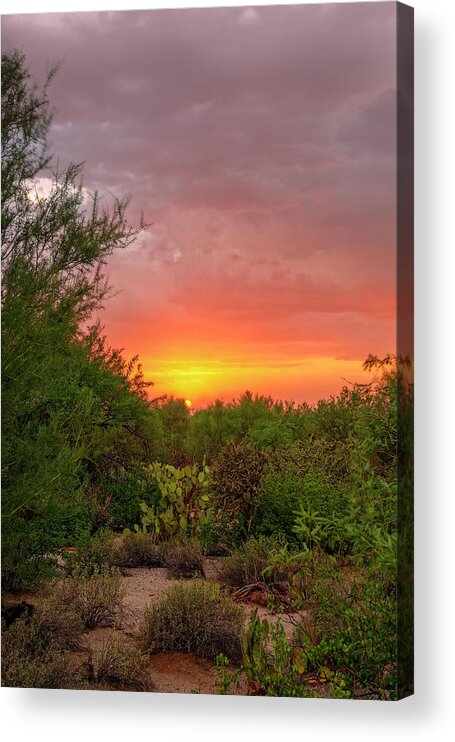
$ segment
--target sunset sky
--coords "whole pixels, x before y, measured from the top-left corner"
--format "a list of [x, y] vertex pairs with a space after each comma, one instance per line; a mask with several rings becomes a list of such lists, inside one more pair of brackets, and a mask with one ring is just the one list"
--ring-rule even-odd
[[107, 268], [116, 293], [100, 316], [110, 344], [124, 349], [127, 356], [139, 354], [147, 377], [155, 382], [154, 397], [166, 393], [192, 400], [195, 407], [218, 398], [229, 399], [248, 389], [278, 398], [312, 402], [338, 392], [345, 381], [363, 381], [361, 364], [369, 352], [382, 355], [395, 350], [395, 2], [359, 4], [6, 16], [2, 17], [2, 49], [20, 48], [25, 52], [32, 74], [41, 82], [51, 62], [64, 60], [49, 92], [56, 111], [50, 137], [52, 150], [61, 162], [85, 161], [84, 187], [119, 196], [130, 194], [129, 218], [136, 224], [141, 210], [150, 226], [129, 250], [112, 257]]

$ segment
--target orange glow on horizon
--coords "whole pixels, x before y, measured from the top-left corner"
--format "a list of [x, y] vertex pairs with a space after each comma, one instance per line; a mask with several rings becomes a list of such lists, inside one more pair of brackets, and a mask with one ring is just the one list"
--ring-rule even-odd
[[[154, 382], [153, 396], [164, 394], [184, 399], [187, 408], [203, 407], [217, 399], [227, 402], [242, 395], [246, 390], [274, 398], [289, 401], [315, 403], [320, 399], [329, 397], [348, 383], [371, 381], [372, 376], [362, 370], [362, 360], [346, 360], [327, 357], [312, 357], [295, 360], [251, 358], [240, 359], [186, 356], [181, 355], [159, 359], [145, 358], [143, 364], [145, 377]], [[283, 387], [288, 392], [283, 396]]]

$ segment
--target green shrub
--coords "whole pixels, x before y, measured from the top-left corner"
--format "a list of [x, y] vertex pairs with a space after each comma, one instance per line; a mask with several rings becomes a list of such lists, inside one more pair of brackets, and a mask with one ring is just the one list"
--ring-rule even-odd
[[164, 564], [164, 557], [162, 547], [156, 544], [152, 535], [147, 533], [139, 532], [131, 532], [124, 534], [121, 544], [115, 550], [113, 556], [113, 561], [116, 566], [121, 567], [162, 567]]
[[88, 668], [89, 672], [89, 681], [102, 689], [109, 689], [139, 691], [154, 691], [155, 686], [147, 670], [148, 661], [146, 656], [142, 655], [133, 647], [122, 645], [118, 637], [113, 633], [103, 644], [101, 648], [91, 652]]
[[264, 583], [270, 585], [289, 580], [289, 571], [287, 566], [273, 559], [273, 555], [280, 550], [283, 545], [278, 539], [270, 537], [250, 537], [237, 551], [223, 561], [221, 575], [224, 582], [233, 587], [241, 587], [256, 583]]
[[177, 584], [171, 587], [160, 603], [148, 607], [145, 612], [142, 632], [145, 647], [152, 653], [167, 651], [174, 651], [194, 654], [213, 660], [221, 653], [236, 661], [241, 657], [240, 636], [243, 619], [243, 612], [231, 599], [223, 594], [216, 583], [206, 584], [202, 582], [195, 582], [188, 585]]
[[153, 480], [149, 481], [145, 475], [144, 471], [134, 467], [133, 471], [123, 470], [109, 486], [109, 503], [108, 507], [109, 523], [112, 527], [120, 529], [131, 528], [138, 520], [141, 511], [140, 503], [146, 500], [152, 504], [157, 504], [160, 496], [157, 482]]
[[293, 529], [295, 522], [294, 512], [299, 508], [304, 492], [304, 486], [301, 478], [289, 474], [273, 473], [264, 478], [262, 491], [260, 496], [259, 503], [252, 525], [252, 533], [257, 536], [266, 536], [283, 535], [290, 544], [298, 544], [299, 540]]
[[71, 606], [80, 617], [88, 630], [100, 626], [112, 626], [121, 617], [124, 592], [121, 583], [121, 575], [108, 569], [100, 568], [94, 571], [86, 572], [82, 571], [62, 581], [56, 591], [56, 599], [67, 605]]
[[273, 622], [259, 619], [255, 610], [247, 628], [242, 631], [241, 641], [242, 647], [242, 661], [240, 667], [234, 670], [229, 669], [229, 663], [223, 657], [219, 657], [217, 662], [219, 669], [220, 680], [218, 685], [222, 694], [228, 693], [233, 686], [239, 687], [241, 681], [246, 681], [249, 694], [279, 697], [314, 697], [315, 693], [307, 686], [303, 675], [305, 668], [299, 653], [295, 651], [287, 639], [283, 626], [279, 621]]
[[212, 508], [205, 522], [199, 530], [198, 538], [205, 554], [215, 556], [226, 552], [227, 545], [231, 540], [231, 532], [232, 522], [225, 517], [221, 513]]
[[325, 609], [334, 613], [331, 630], [321, 634], [319, 642], [314, 646], [306, 647], [306, 655], [309, 668], [319, 669], [327, 667], [333, 677], [334, 687], [344, 689], [352, 697], [363, 698], [394, 699], [396, 695], [397, 672], [396, 663], [396, 604], [394, 595], [384, 592], [384, 587], [380, 580], [373, 580], [353, 590], [347, 598], [335, 604], [332, 597], [328, 595], [324, 598]]
[[25, 546], [22, 551], [18, 548], [8, 549], [2, 539], [2, 556], [1, 577], [2, 591], [16, 593], [36, 588], [56, 577], [58, 571], [57, 566], [57, 559], [52, 557], [42, 557], [31, 554]]
[[78, 574], [82, 572], [86, 574], [98, 572], [100, 569], [105, 570], [112, 564], [114, 549], [113, 544], [114, 534], [108, 529], [100, 529], [89, 541], [87, 544], [80, 546], [76, 553], [70, 553], [66, 552], [64, 555], [65, 561], [65, 572], [70, 575], [74, 573]]
[[12, 687], [43, 688], [75, 688], [79, 686], [79, 680], [74, 662], [69, 652], [59, 646], [58, 641], [62, 636], [60, 630], [55, 635], [49, 632], [49, 623], [33, 618], [29, 620], [19, 619], [8, 629], [2, 632], [2, 685]]
[[296, 607], [302, 611], [302, 618], [294, 633], [294, 645], [299, 648], [304, 657], [308, 671], [317, 674], [323, 673], [333, 695], [341, 695], [358, 698], [396, 698], [397, 609], [395, 584], [388, 575], [381, 574], [376, 567], [369, 571], [358, 567], [351, 561], [342, 569], [338, 560], [321, 552], [314, 551], [305, 568], [303, 589], [300, 600], [295, 600]]
[[270, 414], [265, 418], [259, 418], [252, 426], [247, 434], [246, 439], [256, 450], [261, 451], [268, 449], [275, 450], [289, 447], [293, 442], [293, 428], [290, 420], [285, 417], [283, 413], [279, 414], [275, 413]]
[[[273, 520], [270, 514], [274, 514], [283, 527], [290, 528], [293, 537], [286, 531], [286, 540], [311, 549], [315, 544], [330, 553], [338, 551], [348, 552], [352, 543], [346, 527], [346, 521], [349, 511], [349, 500], [345, 493], [332, 483], [329, 478], [322, 475], [307, 474], [298, 479], [289, 477], [283, 480], [283, 503], [280, 499], [279, 478], [272, 478], [273, 487], [264, 495], [262, 508], [258, 514], [257, 527], [259, 532], [273, 528]], [[286, 510], [287, 506], [293, 510]]]

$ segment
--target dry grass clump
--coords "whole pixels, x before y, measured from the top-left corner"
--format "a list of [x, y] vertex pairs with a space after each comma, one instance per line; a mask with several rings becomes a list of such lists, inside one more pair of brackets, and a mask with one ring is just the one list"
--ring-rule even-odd
[[221, 653], [234, 660], [240, 659], [241, 655], [240, 637], [243, 620], [243, 610], [219, 590], [219, 585], [213, 583], [207, 584], [201, 581], [196, 581], [188, 585], [176, 584], [170, 588], [165, 596], [157, 605], [150, 606], [145, 610], [142, 632], [145, 647], [151, 652], [172, 651], [191, 653], [213, 660]]
[[170, 575], [177, 579], [189, 579], [195, 577], [204, 577], [203, 560], [203, 554], [201, 548], [196, 542], [190, 541], [186, 542], [180, 542], [166, 546], [165, 555], [165, 562]]
[[154, 691], [155, 686], [148, 672], [148, 659], [135, 648], [120, 643], [119, 639], [113, 632], [100, 649], [94, 651], [91, 655], [89, 662], [89, 681], [101, 689], [111, 689], [137, 691]]
[[62, 638], [62, 633], [57, 631], [55, 635], [50, 631], [50, 623], [48, 619], [40, 619], [36, 616], [30, 619], [19, 619], [8, 629], [3, 632], [2, 641], [2, 685], [12, 687], [43, 688], [77, 688], [80, 684], [76, 666], [69, 652], [58, 643]]
[[97, 568], [94, 572], [90, 571], [88, 574], [82, 571], [62, 581], [56, 591], [55, 600], [72, 608], [82, 621], [86, 629], [104, 626], [112, 626], [121, 618], [123, 603], [124, 591], [121, 584], [121, 575], [109, 569]]
[[122, 542], [113, 553], [112, 562], [119, 567], [162, 567], [164, 564], [164, 558], [161, 547], [154, 542], [153, 538], [149, 533], [137, 533], [131, 532], [123, 536]]

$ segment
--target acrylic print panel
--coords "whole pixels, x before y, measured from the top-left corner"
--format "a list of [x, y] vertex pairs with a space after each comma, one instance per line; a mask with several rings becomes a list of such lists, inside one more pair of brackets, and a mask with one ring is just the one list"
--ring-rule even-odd
[[412, 343], [413, 11], [399, 2], [362, 3], [3, 16], [2, 22], [2, 288], [3, 454], [2, 580], [3, 682], [4, 686], [394, 700], [413, 690], [412, 535]]

